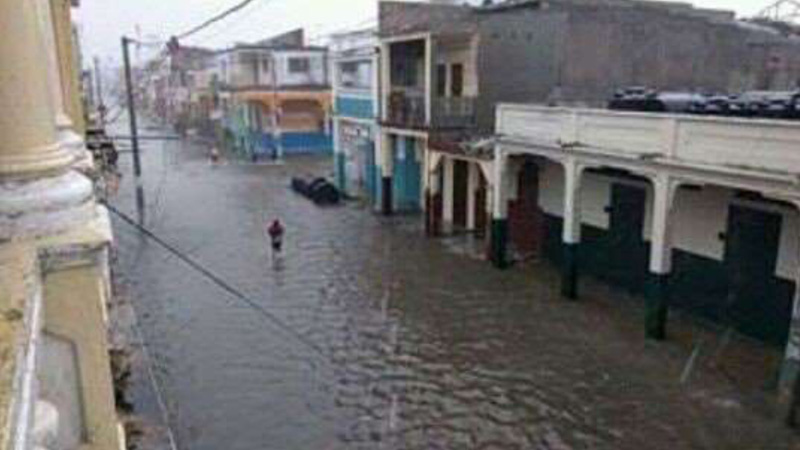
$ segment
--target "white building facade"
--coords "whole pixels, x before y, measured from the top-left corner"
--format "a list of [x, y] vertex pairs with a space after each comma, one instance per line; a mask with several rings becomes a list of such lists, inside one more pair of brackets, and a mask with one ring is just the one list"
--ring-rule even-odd
[[508, 207], [521, 191], [535, 192], [534, 218], [524, 231], [539, 241], [542, 253], [562, 266], [562, 295], [577, 299], [579, 274], [587, 274], [646, 298], [646, 336], [655, 339], [665, 339], [668, 309], [683, 309], [755, 338], [786, 347], [781, 392], [790, 393], [798, 366], [797, 285], [800, 274], [799, 212], [800, 198], [800, 129], [795, 122], [651, 114], [505, 104], [498, 107], [498, 142], [495, 154], [496, 189], [493, 201], [492, 258], [500, 266], [507, 264], [506, 243], [509, 234]]

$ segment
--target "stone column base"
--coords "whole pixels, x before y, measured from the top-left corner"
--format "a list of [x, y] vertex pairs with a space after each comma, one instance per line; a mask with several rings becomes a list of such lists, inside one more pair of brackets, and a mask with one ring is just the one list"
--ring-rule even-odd
[[492, 219], [491, 241], [490, 252], [490, 258], [493, 264], [496, 268], [503, 269], [507, 268], [509, 264], [507, 254], [508, 228], [508, 223], [507, 219]]
[[646, 338], [656, 340], [664, 340], [666, 337], [666, 326], [668, 313], [669, 293], [669, 274], [654, 274], [650, 273], [648, 277], [645, 288], [645, 332]]
[[27, 239], [56, 234], [88, 222], [95, 216], [96, 208], [94, 201], [92, 183], [87, 177], [75, 171], [70, 171], [44, 178], [13, 180], [0, 180], [0, 241], [24, 238]]
[[393, 211], [392, 199], [393, 197], [393, 180], [391, 176], [383, 176], [382, 179], [382, 189], [381, 210], [382, 214], [388, 216], [392, 215]]
[[572, 300], [577, 300], [579, 296], [578, 290], [579, 270], [578, 258], [580, 243], [564, 243], [561, 280], [561, 293], [563, 297]]

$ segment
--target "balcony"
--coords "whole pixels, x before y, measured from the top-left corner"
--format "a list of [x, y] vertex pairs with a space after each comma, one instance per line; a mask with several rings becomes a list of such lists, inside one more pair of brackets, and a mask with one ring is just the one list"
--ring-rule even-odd
[[395, 91], [389, 96], [387, 124], [399, 127], [415, 129], [450, 129], [469, 128], [475, 126], [475, 107], [476, 99], [472, 97], [444, 97], [433, 100], [431, 111], [431, 123], [426, 122], [426, 102], [423, 94], [406, 91]]
[[423, 93], [410, 90], [396, 90], [390, 94], [388, 101], [388, 114], [385, 122], [391, 125], [405, 128], [422, 129], [427, 128], [425, 97]]
[[445, 129], [470, 128], [476, 125], [475, 116], [475, 109], [476, 99], [473, 97], [441, 97], [433, 100], [432, 117], [432, 128]]
[[503, 141], [509, 143], [525, 143], [560, 151], [578, 150], [586, 154], [658, 163], [662, 166], [689, 168], [717, 174], [736, 174], [747, 173], [764, 177], [778, 177], [795, 181], [800, 168], [800, 128], [793, 122], [777, 120], [763, 120], [640, 113], [585, 109], [552, 108], [529, 105], [503, 104], [497, 108], [497, 131]]

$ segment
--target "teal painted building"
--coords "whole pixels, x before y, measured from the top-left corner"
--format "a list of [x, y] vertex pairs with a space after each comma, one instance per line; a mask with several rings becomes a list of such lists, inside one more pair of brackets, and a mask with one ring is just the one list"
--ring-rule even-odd
[[397, 212], [418, 212], [422, 210], [422, 153], [421, 142], [415, 138], [399, 136], [394, 136], [390, 139], [392, 150], [393, 166], [392, 189], [393, 196], [392, 200], [393, 210]]
[[378, 167], [380, 140], [377, 120], [378, 114], [378, 93], [376, 37], [375, 30], [363, 30], [334, 36], [331, 42], [334, 110], [333, 119], [333, 167], [335, 181], [339, 189], [349, 197], [362, 198], [374, 205], [379, 197], [380, 174]]

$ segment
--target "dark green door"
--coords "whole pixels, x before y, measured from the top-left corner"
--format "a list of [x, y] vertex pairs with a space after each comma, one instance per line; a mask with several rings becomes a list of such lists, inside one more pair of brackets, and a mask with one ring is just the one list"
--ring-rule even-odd
[[777, 280], [775, 275], [779, 245], [782, 217], [777, 214], [739, 206], [730, 206], [729, 211], [725, 256], [725, 262], [728, 279], [728, 297], [724, 317], [735, 327], [744, 333], [767, 341], [782, 340], [788, 325], [789, 317], [784, 310], [783, 304], [777, 298]]
[[601, 268], [605, 273], [607, 279], [613, 284], [626, 289], [633, 293], [639, 293], [643, 291], [645, 279], [647, 273], [648, 251], [643, 239], [643, 235], [645, 215], [646, 193], [645, 189], [640, 187], [621, 184], [612, 184], [611, 205], [609, 211], [609, 229], [606, 238], [605, 254], [606, 268]]

